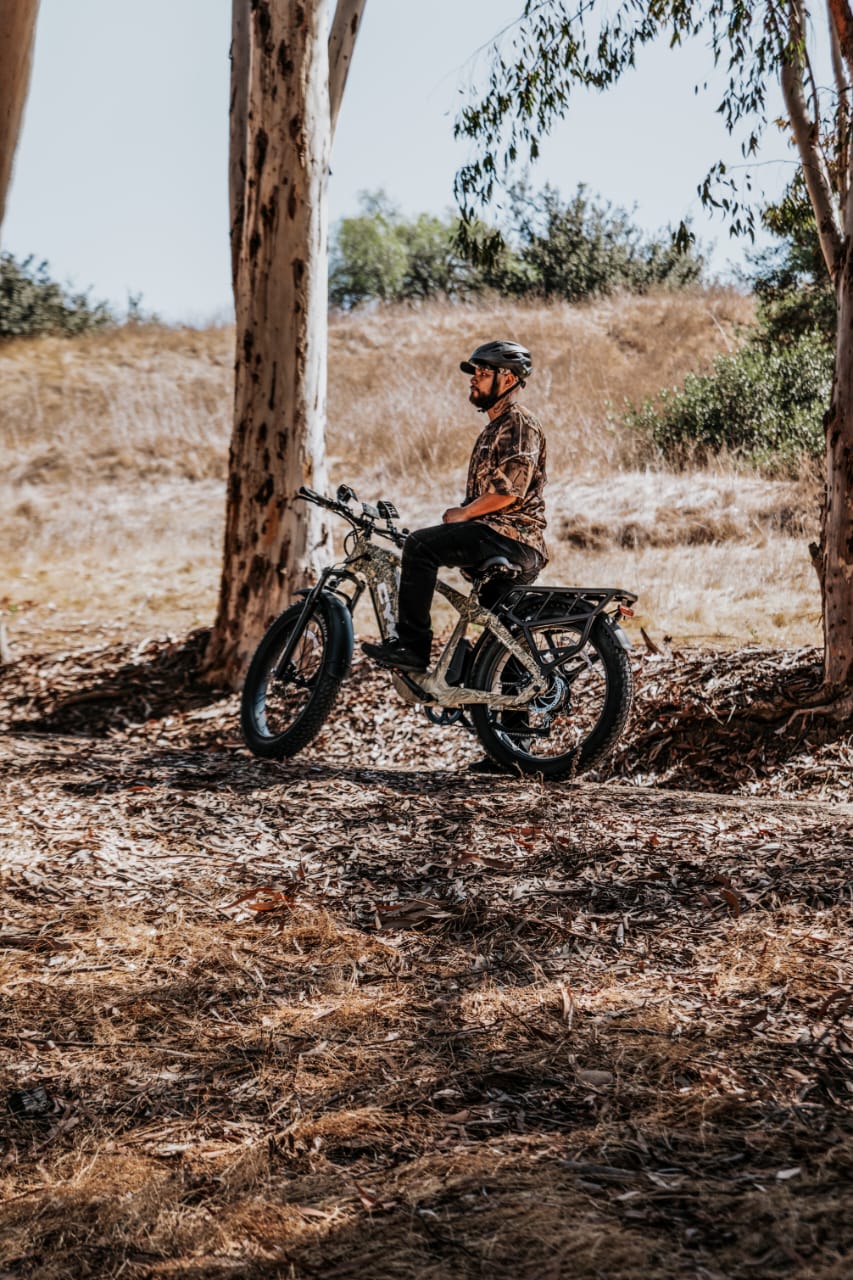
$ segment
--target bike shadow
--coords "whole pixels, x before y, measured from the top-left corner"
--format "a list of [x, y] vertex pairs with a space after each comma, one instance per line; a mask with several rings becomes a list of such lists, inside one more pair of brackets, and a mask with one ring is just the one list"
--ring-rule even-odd
[[[54, 754], [47, 739], [40, 759], [29, 759], [29, 772], [64, 776], [63, 789], [72, 794], [112, 793], [137, 789], [142, 779], [150, 786], [162, 786], [186, 792], [206, 792], [224, 789], [241, 796], [261, 792], [281, 792], [285, 798], [291, 790], [348, 788], [377, 789], [404, 797], [418, 795], [451, 798], [480, 798], [497, 790], [503, 793], [520, 792], [542, 783], [538, 778], [503, 774], [486, 776], [467, 773], [463, 766], [390, 767], [353, 764], [346, 766], [310, 761], [260, 761], [241, 748], [152, 747], [118, 755], [105, 745], [88, 743], [77, 752]], [[573, 783], [544, 783], [548, 787], [565, 789]]]

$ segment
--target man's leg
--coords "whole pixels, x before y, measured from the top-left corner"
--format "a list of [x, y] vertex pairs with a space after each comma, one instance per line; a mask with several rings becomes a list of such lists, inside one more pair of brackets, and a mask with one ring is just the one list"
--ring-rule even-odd
[[472, 569], [494, 555], [512, 555], [513, 543], [480, 521], [438, 525], [415, 531], [408, 536], [403, 548], [399, 594], [398, 631], [401, 643], [408, 649], [420, 654], [429, 654], [432, 637], [430, 612], [439, 567]]
[[407, 669], [422, 670], [428, 665], [432, 636], [430, 612], [438, 571], [441, 566], [464, 568], [473, 568], [492, 556], [503, 554], [512, 556], [515, 544], [479, 521], [436, 525], [412, 532], [406, 539], [402, 554], [398, 623], [398, 648], [403, 659], [401, 663], [394, 663], [394, 645], [367, 645], [363, 647], [369, 656], [392, 665], [412, 664]]

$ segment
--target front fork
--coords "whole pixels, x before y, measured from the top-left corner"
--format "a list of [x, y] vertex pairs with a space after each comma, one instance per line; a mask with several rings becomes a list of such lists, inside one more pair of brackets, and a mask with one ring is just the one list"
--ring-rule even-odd
[[286, 672], [306, 626], [312, 615], [317, 601], [327, 581], [333, 570], [330, 568], [323, 570], [316, 584], [311, 589], [300, 589], [293, 594], [304, 597], [302, 608], [282, 654], [276, 668], [276, 677], [280, 678]]

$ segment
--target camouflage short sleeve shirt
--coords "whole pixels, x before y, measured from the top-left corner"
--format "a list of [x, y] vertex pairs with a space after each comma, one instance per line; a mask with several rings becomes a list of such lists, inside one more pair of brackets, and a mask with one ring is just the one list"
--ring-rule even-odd
[[543, 491], [546, 480], [546, 443], [540, 424], [523, 406], [513, 403], [485, 427], [475, 443], [469, 466], [466, 490], [466, 503], [489, 493], [512, 495], [516, 501], [509, 507], [477, 518], [500, 534], [534, 548], [547, 563], [548, 555], [543, 535], [546, 524]]

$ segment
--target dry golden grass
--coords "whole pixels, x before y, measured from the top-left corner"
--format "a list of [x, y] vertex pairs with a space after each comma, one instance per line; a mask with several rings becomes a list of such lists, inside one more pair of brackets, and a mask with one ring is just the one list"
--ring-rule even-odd
[[[609, 471], [631, 447], [608, 420], [628, 399], [639, 400], [681, 380], [686, 372], [707, 367], [718, 352], [731, 349], [753, 313], [752, 301], [732, 290], [715, 290], [620, 298], [584, 306], [530, 304], [452, 305], [435, 303], [417, 310], [393, 308], [332, 318], [330, 331], [328, 447], [332, 472], [434, 486], [437, 477], [465, 464], [479, 421], [467, 405], [467, 381], [457, 367], [475, 345], [495, 333], [518, 334], [534, 351], [537, 372], [528, 397], [548, 427], [553, 474]], [[233, 331], [227, 328], [196, 330], [140, 325], [73, 339], [44, 338], [7, 343], [0, 352], [0, 458], [9, 478], [22, 485], [82, 477], [118, 480], [175, 474], [190, 480], [223, 475], [230, 425]]]
[[332, 322], [330, 350], [330, 458], [333, 472], [354, 469], [356, 474], [386, 482], [404, 481], [409, 488], [435, 488], [436, 478], [464, 469], [479, 421], [466, 404], [468, 383], [457, 367], [476, 346], [496, 335], [524, 341], [533, 352], [536, 372], [524, 397], [547, 427], [551, 473], [556, 477], [586, 473], [601, 477], [633, 452], [630, 440], [610, 422], [628, 399], [638, 401], [682, 380], [686, 372], [708, 369], [714, 356], [737, 345], [739, 331], [754, 317], [752, 300], [728, 289], [709, 290], [643, 297], [621, 297], [583, 306], [513, 302], [448, 306], [438, 304], [419, 310], [388, 308], [369, 314], [339, 317]]
[[[332, 317], [330, 346], [329, 483], [352, 482], [366, 498], [392, 497], [410, 527], [432, 522], [463, 487], [466, 462], [480, 420], [468, 404], [458, 360], [490, 333], [519, 334], [536, 354], [537, 371], [525, 397], [547, 426], [550, 460], [550, 580], [622, 585], [641, 594], [638, 622], [659, 636], [735, 644], [755, 639], [796, 645], [816, 642], [818, 595], [804, 547], [818, 511], [814, 483], [769, 482], [728, 469], [693, 474], [630, 470], [636, 444], [615, 424], [623, 401], [651, 395], [732, 347], [752, 313], [751, 301], [728, 289], [618, 299], [580, 307], [535, 304], [441, 305]], [[183, 630], [211, 619], [216, 596], [224, 503], [222, 488], [230, 420], [232, 332], [133, 327], [70, 341], [49, 338], [11, 343], [0, 351], [0, 531], [6, 552], [5, 619], [13, 641], [25, 645], [34, 634], [46, 637], [110, 620], [121, 631]]]
[[100, 480], [118, 483], [141, 482], [172, 473], [189, 480], [222, 474], [230, 424], [230, 397], [233, 335], [229, 329], [193, 330], [134, 325], [72, 339], [48, 338], [10, 342], [0, 349], [0, 387], [2, 391], [2, 418], [0, 422], [0, 455], [7, 478], [20, 485]]

